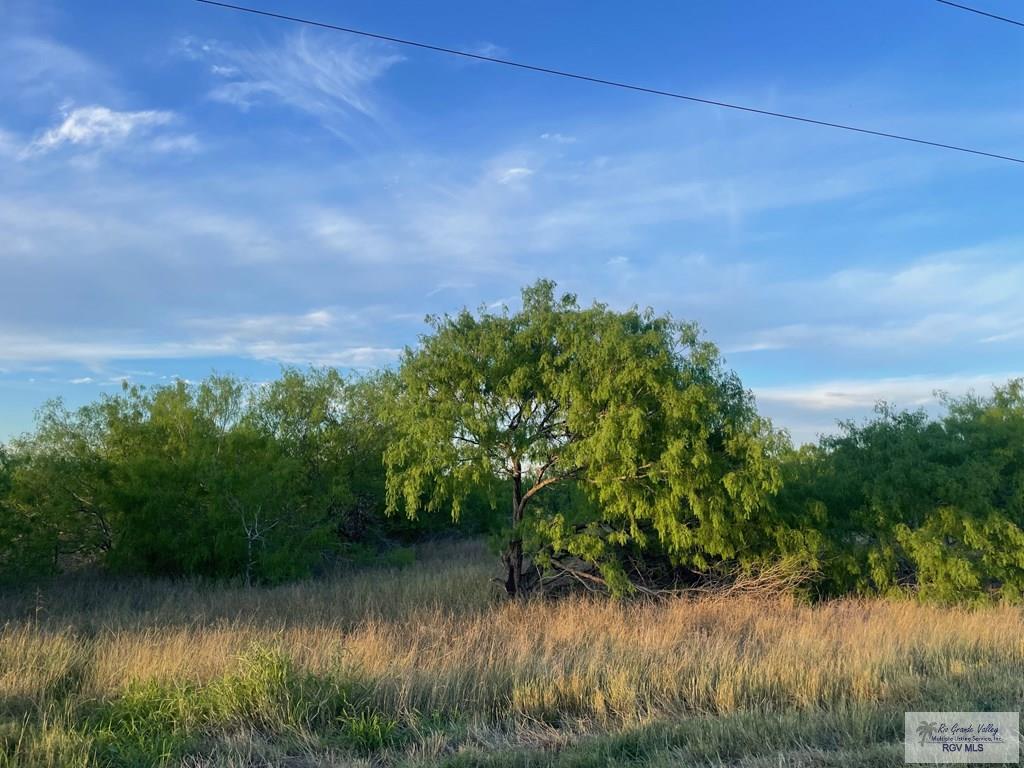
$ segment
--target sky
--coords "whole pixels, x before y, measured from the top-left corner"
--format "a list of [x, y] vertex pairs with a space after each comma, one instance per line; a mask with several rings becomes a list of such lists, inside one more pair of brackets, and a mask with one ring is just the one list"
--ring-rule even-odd
[[[903, 407], [934, 407], [934, 391], [983, 393], [1024, 371], [1024, 166], [541, 75], [220, 9], [188, 0], [0, 1], [0, 441], [32, 428], [34, 410], [53, 396], [77, 406], [130, 382], [151, 386], [220, 372], [267, 381], [285, 365], [333, 365], [355, 374], [390, 364], [426, 330], [424, 315], [516, 303], [520, 288], [543, 276], [588, 302], [647, 307], [700, 324], [773, 421], [802, 443], [835, 429], [837, 419], [864, 418], [878, 399]], [[1024, 157], [1024, 30], [926, 0], [657, 2], [520, 2], [251, 0], [259, 8], [646, 86]], [[1024, 16], [1015, 0], [983, 0], [990, 12]]]

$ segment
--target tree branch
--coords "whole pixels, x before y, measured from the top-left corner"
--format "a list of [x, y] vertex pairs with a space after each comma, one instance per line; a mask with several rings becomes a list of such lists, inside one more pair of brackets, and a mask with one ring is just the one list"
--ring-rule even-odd
[[524, 504], [541, 490], [545, 487], [566, 479], [576, 476], [580, 472], [580, 468], [576, 468], [559, 475], [553, 475], [533, 485], [524, 495], [522, 499], [522, 504]]

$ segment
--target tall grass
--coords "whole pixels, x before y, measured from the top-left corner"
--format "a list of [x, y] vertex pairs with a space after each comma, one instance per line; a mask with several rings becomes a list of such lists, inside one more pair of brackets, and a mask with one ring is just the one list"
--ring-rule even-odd
[[1017, 607], [940, 608], [907, 601], [845, 600], [811, 606], [786, 598], [679, 599], [658, 603], [613, 602], [579, 597], [550, 602], [505, 603], [490, 583], [493, 559], [476, 544], [445, 544], [420, 552], [416, 564], [406, 569], [364, 569], [304, 584], [264, 589], [168, 582], [67, 579], [42, 589], [0, 594], [0, 766], [177, 764], [216, 765], [404, 763], [617, 765], [629, 758], [651, 764], [760, 765], [901, 764], [902, 712], [914, 709], [1018, 709], [1024, 699], [1024, 616]]

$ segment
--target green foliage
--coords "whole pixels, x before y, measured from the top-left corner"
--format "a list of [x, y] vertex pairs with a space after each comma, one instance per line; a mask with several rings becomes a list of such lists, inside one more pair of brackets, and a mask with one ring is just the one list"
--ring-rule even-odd
[[340, 724], [341, 728], [338, 740], [342, 745], [362, 752], [369, 753], [377, 752], [390, 746], [395, 742], [398, 734], [398, 719], [387, 717], [377, 712], [361, 712], [341, 719]]
[[196, 575], [273, 582], [307, 576], [347, 541], [371, 546], [390, 538], [415, 539], [427, 526], [388, 519], [384, 514], [384, 474], [382, 456], [388, 433], [376, 416], [383, 391], [377, 379], [347, 382], [334, 370], [286, 370], [278, 380], [257, 387], [228, 376], [213, 376], [198, 384], [181, 383], [150, 389], [133, 386], [72, 412], [55, 400], [40, 410], [37, 429], [0, 456], [0, 575], [20, 577], [51, 572], [76, 563], [96, 561], [123, 572], [159, 575]]
[[0, 572], [12, 575], [49, 573], [55, 571], [63, 560], [85, 559], [109, 549], [111, 544], [109, 467], [99, 454], [98, 447], [102, 440], [102, 423], [96, 407], [85, 408], [74, 414], [66, 410], [58, 400], [46, 405], [37, 416], [38, 427], [35, 435], [12, 444], [7, 461], [7, 494], [0, 506], [6, 536], [0, 537]]
[[[767, 511], [767, 500], [780, 484], [775, 457], [784, 442], [756, 412], [751, 399], [734, 374], [723, 371], [716, 347], [700, 338], [697, 328], [645, 311], [616, 312], [601, 304], [582, 309], [571, 294], [556, 299], [553, 283], [542, 281], [523, 291], [523, 308], [517, 313], [467, 312], [432, 319], [433, 333], [421, 338], [420, 349], [407, 351], [394, 382], [389, 415], [394, 438], [386, 449], [388, 509], [403, 508], [409, 516], [450, 506], [457, 519], [467, 494], [497, 476], [511, 488], [511, 517], [505, 556], [510, 594], [521, 592], [523, 542], [537, 566], [556, 566], [563, 555], [580, 559], [597, 568], [614, 593], [630, 589], [619, 551], [624, 546], [659, 546], [678, 564], [704, 569], [716, 560], [742, 557], [748, 550], [750, 522]], [[548, 513], [532, 499], [548, 486], [576, 482], [590, 503], [577, 506], [572, 514]]]
[[236, 668], [204, 685], [150, 681], [131, 685], [119, 697], [102, 704], [82, 727], [83, 737], [90, 739], [96, 763], [113, 768], [177, 764], [188, 753], [201, 751], [205, 735], [213, 730], [253, 729], [272, 737], [294, 736], [308, 740], [310, 734], [321, 734], [325, 743], [355, 751], [366, 752], [380, 750], [396, 742], [399, 736], [398, 719], [355, 704], [346, 684], [332, 676], [317, 676], [300, 671], [286, 655], [271, 647], [255, 645], [239, 658]]
[[102, 707], [92, 723], [85, 726], [86, 735], [92, 738], [92, 750], [97, 763], [104, 766], [132, 768], [150, 765], [164, 765], [180, 759], [195, 741], [200, 720], [186, 688], [161, 685], [151, 681], [146, 683], [133, 685], [118, 699]]
[[91, 562], [126, 573], [239, 579], [247, 584], [305, 578], [332, 560], [402, 567], [412, 560], [407, 544], [453, 530], [489, 537], [501, 553], [509, 595], [581, 581], [620, 594], [649, 586], [678, 585], [719, 570], [758, 569], [769, 561], [798, 561], [822, 572], [820, 594], [902, 594], [910, 587], [926, 598], [945, 601], [1024, 598], [1024, 381], [1013, 381], [986, 397], [947, 398], [941, 417], [878, 406], [876, 417], [797, 451], [756, 412], [752, 398], [697, 327], [645, 310], [614, 311], [602, 303], [582, 308], [572, 295], [556, 296], [554, 283], [542, 280], [522, 292], [522, 308], [430, 317], [431, 330], [394, 370], [348, 381], [333, 369], [285, 370], [277, 380], [257, 386], [226, 375], [154, 388], [130, 386], [74, 411], [55, 400], [39, 410], [36, 431], [0, 448], [0, 581], [39, 577]]
[[881, 405], [874, 419], [862, 425], [843, 423], [841, 433], [789, 458], [780, 505], [787, 516], [821, 532], [819, 550], [828, 580], [822, 587], [830, 593], [884, 594], [915, 586], [923, 597], [946, 601], [995, 597], [1019, 600], [1024, 590], [1024, 383], [1016, 379], [986, 398], [974, 396], [946, 400], [947, 413], [935, 420], [923, 412], [900, 412]]
[[14, 498], [14, 489], [18, 480], [21, 461], [11, 452], [0, 445], [0, 582], [24, 575], [40, 575], [50, 573], [55, 567], [55, 554], [59, 540], [58, 531], [55, 526], [51, 511], [21, 504]]

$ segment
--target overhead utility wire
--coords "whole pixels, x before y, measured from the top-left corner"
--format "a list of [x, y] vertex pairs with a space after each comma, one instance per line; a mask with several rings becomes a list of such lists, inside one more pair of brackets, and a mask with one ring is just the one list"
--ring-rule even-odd
[[1023, 164], [1024, 159], [976, 149], [902, 135], [735, 104], [570, 72], [470, 52], [327, 23], [213, 0], [194, 0], [203, 4], [280, 20], [287, 21], [446, 54], [513, 67], [520, 69], [623, 89], [771, 117], [902, 141]]
[[966, 11], [1000, 21], [1022, 27], [1024, 27], [1024, 21], [1021, 21], [1002, 16], [948, 0], [935, 0], [939, 3]]

